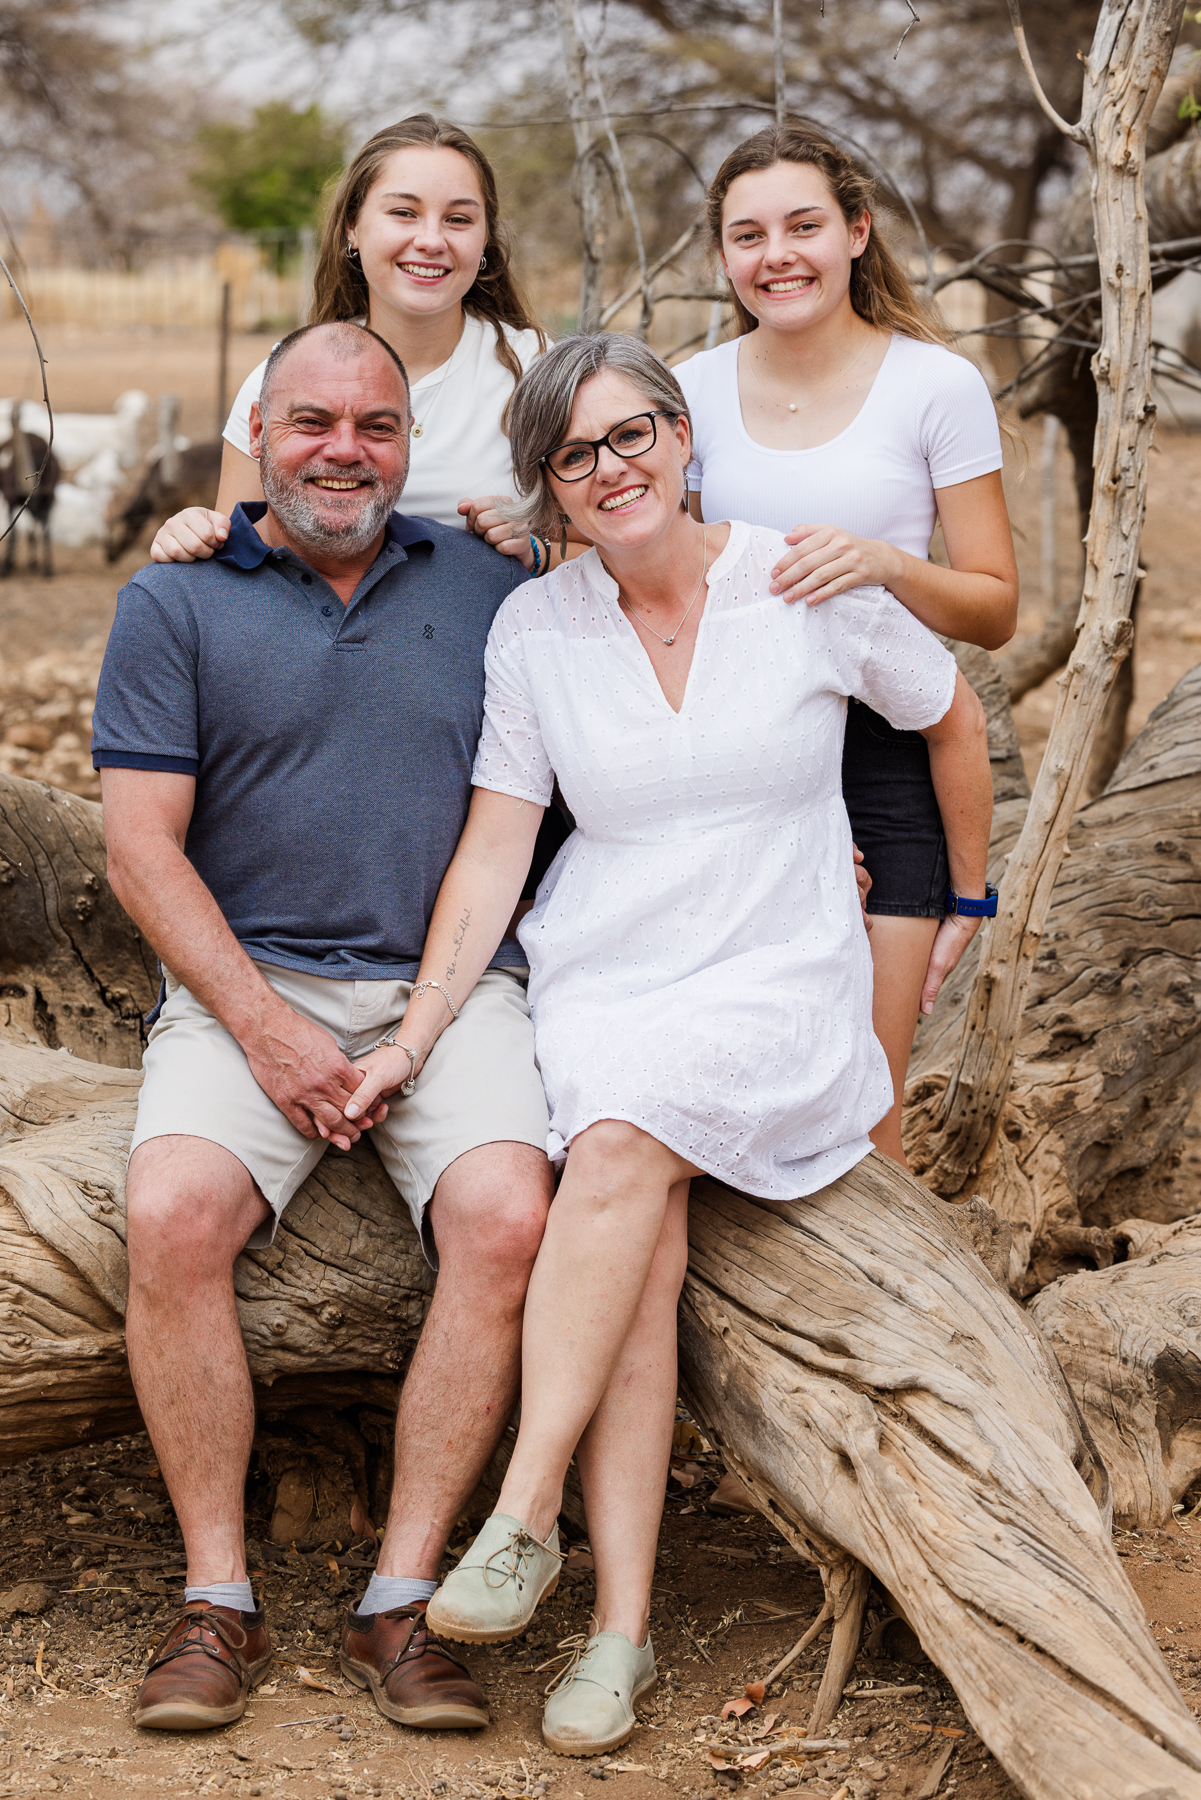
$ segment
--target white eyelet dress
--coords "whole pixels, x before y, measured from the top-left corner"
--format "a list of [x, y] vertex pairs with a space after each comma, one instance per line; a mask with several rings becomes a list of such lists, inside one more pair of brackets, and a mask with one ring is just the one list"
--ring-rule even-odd
[[476, 785], [546, 806], [556, 777], [578, 826], [545, 876], [518, 936], [528, 955], [536, 1050], [550, 1108], [552, 1157], [597, 1120], [628, 1120], [709, 1173], [753, 1195], [785, 1199], [813, 1192], [850, 1168], [871, 1149], [867, 1134], [892, 1104], [889, 1069], [871, 1027], [872, 964], [855, 885], [850, 832], [839, 781], [847, 695], [862, 699], [902, 730], [935, 724], [950, 707], [957, 672], [951, 655], [882, 587], [856, 589], [818, 607], [789, 606], [769, 592], [770, 570], [786, 546], [780, 534], [734, 522], [726, 548], [714, 563], [682, 709], [673, 713], [595, 549], [513, 592], [496, 615], [487, 647], [485, 721], [472, 779]]

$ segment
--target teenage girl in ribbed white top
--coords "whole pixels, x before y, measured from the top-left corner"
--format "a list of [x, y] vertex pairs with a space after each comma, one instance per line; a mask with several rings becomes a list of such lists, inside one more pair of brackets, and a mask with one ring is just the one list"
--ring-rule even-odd
[[[881, 584], [933, 631], [996, 650], [1010, 638], [1016, 623], [1017, 573], [1001, 479], [1000, 441], [993, 404], [979, 371], [943, 346], [903, 272], [871, 227], [872, 185], [844, 152], [815, 127], [796, 121], [758, 133], [727, 157], [709, 192], [709, 231], [733, 292], [740, 336], [675, 368], [693, 417], [692, 511], [698, 519], [739, 519], [785, 531], [793, 548], [775, 570], [775, 592], [815, 605], [853, 587]], [[893, 729], [866, 706], [850, 707], [843, 768], [844, 800], [873, 885], [868, 901], [874, 970], [874, 1024], [893, 1071], [895, 1106], [872, 1134], [877, 1147], [903, 1162], [899, 1104], [919, 1008], [928, 1009], [951, 934], [940, 929], [948, 883], [944, 835], [921, 737]], [[936, 515], [942, 528], [950, 569], [927, 560]]]

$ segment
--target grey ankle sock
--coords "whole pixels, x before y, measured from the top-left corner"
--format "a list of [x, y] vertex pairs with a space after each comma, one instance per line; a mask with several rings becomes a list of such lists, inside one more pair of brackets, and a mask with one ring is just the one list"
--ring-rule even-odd
[[257, 1611], [250, 1581], [221, 1583], [204, 1586], [186, 1586], [185, 1591], [185, 1603], [206, 1601], [213, 1605], [244, 1612]]
[[359, 1615], [379, 1614], [429, 1599], [436, 1591], [437, 1581], [400, 1577], [388, 1577], [373, 1573], [358, 1611]]

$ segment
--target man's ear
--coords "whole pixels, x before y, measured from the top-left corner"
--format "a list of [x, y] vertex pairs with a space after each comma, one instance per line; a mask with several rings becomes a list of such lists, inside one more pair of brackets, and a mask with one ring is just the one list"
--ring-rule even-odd
[[260, 456], [261, 446], [264, 424], [260, 405], [257, 399], [251, 402], [249, 418], [249, 430], [250, 436], [249, 453], [252, 458], [258, 460]]

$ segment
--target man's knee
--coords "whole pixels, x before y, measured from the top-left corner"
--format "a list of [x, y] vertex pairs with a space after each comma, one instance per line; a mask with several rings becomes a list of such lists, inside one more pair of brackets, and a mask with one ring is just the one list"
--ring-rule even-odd
[[462, 1157], [442, 1174], [432, 1202], [432, 1222], [442, 1273], [454, 1277], [467, 1270], [484, 1281], [519, 1280], [524, 1284], [540, 1247], [553, 1190], [553, 1176], [545, 1156], [531, 1146], [515, 1143], [484, 1146]]
[[188, 1279], [230, 1267], [250, 1234], [270, 1211], [244, 1165], [233, 1154], [206, 1140], [183, 1137], [163, 1137], [141, 1144], [131, 1158], [127, 1181], [127, 1228], [131, 1282]]

